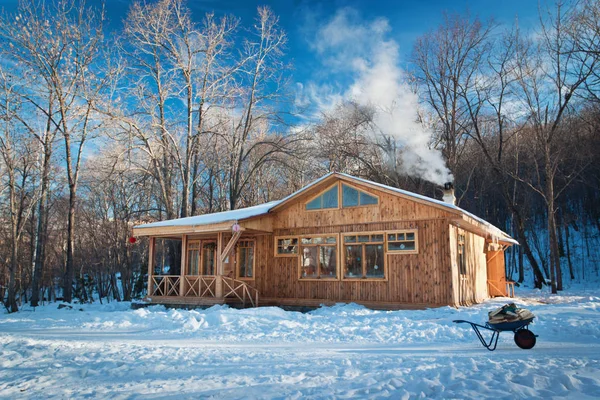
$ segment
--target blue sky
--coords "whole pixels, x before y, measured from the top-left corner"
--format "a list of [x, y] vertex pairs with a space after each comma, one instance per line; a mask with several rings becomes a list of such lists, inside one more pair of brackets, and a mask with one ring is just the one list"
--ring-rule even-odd
[[[444, 12], [457, 13], [468, 12], [483, 19], [494, 17], [498, 22], [510, 24], [518, 14], [520, 25], [526, 28], [535, 24], [537, 20], [538, 0], [528, 0], [430, 0], [426, 1], [334, 0], [273, 0], [263, 1], [241, 0], [188, 0], [188, 5], [196, 18], [200, 20], [205, 12], [214, 11], [216, 15], [232, 14], [240, 18], [243, 25], [247, 26], [252, 22], [258, 5], [268, 5], [280, 18], [280, 23], [289, 36], [288, 57], [294, 68], [294, 81], [305, 82], [315, 78], [322, 66], [311, 45], [318, 26], [330, 20], [341, 10], [347, 8], [355, 10], [362, 20], [367, 22], [379, 18], [387, 18], [390, 28], [388, 36], [399, 44], [400, 60], [406, 60], [410, 54], [412, 45], [416, 37], [436, 27], [440, 22]], [[118, 30], [121, 26], [132, 0], [103, 0], [106, 7], [111, 30]], [[15, 8], [19, 0], [0, 0], [0, 5], [10, 12]], [[99, 0], [86, 0], [89, 5], [98, 5], [103, 2]]]
[[[470, 14], [484, 20], [492, 18], [501, 25], [510, 26], [517, 17], [522, 32], [538, 24], [538, 0], [471, 0], [396, 1], [332, 0], [328, 1], [306, 0], [257, 1], [243, 0], [187, 0], [194, 19], [200, 22], [206, 12], [213, 12], [218, 16], [229, 14], [241, 18], [241, 27], [250, 27], [253, 23], [258, 5], [268, 5], [279, 17], [281, 26], [288, 36], [287, 60], [291, 67], [292, 94], [297, 113], [295, 122], [299, 126], [318, 121], [323, 112], [330, 111], [343, 100], [352, 100], [363, 106], [372, 107], [377, 111], [373, 121], [378, 130], [398, 141], [402, 147], [402, 168], [409, 175], [422, 177], [433, 182], [443, 183], [451, 179], [440, 152], [430, 146], [432, 134], [431, 127], [417, 122], [416, 116], [422, 104], [408, 83], [406, 71], [411, 69], [409, 59], [415, 39], [438, 26], [443, 21], [444, 13]], [[133, 0], [105, 0], [108, 20], [107, 31], [119, 32]], [[0, 4], [10, 11], [14, 10], [18, 0], [0, 0]], [[101, 0], [86, 0], [89, 5], [100, 5]]]

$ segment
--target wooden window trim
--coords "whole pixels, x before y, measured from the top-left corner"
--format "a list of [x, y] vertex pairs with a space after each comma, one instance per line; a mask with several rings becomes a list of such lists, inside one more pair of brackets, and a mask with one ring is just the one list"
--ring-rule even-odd
[[[381, 200], [379, 195], [371, 193], [352, 184], [345, 182], [340, 182], [339, 197], [340, 209], [351, 209], [369, 207], [375, 207], [380, 205]], [[343, 185], [353, 188], [359, 192], [359, 202], [360, 200], [360, 192], [364, 193], [370, 196], [377, 198], [377, 204], [359, 205], [353, 206], [343, 207]]]
[[[282, 236], [275, 236], [274, 241], [274, 256], [277, 257], [299, 257], [300, 255], [299, 251], [300, 243], [300, 236], [296, 235], [284, 235]], [[278, 251], [278, 241], [282, 239], [296, 239], [298, 240], [297, 253], [283, 254], [279, 254]]]
[[204, 272], [204, 248], [205, 244], [215, 243], [215, 247], [214, 251], [215, 255], [213, 269], [215, 273], [211, 275], [200, 275], [203, 276], [216, 276], [217, 266], [217, 251], [216, 247], [217, 245], [217, 241], [212, 239], [207, 239], [209, 240], [201, 240], [200, 253], [200, 272]]
[[[418, 234], [419, 230], [415, 228], [416, 229], [409, 229], [391, 230], [386, 232], [385, 237], [386, 248], [386, 252], [391, 255], [404, 255], [419, 254], [419, 236]], [[415, 237], [415, 250], [389, 250], [388, 243], [389, 242], [388, 237], [389, 234], [397, 234], [400, 233], [414, 233]], [[393, 242], [395, 241], [390, 241]]]
[[[190, 266], [191, 258], [188, 254], [192, 251], [198, 251], [199, 258], [198, 263], [198, 274], [201, 270], [201, 255], [202, 249], [201, 244], [201, 240], [192, 240], [188, 239], [186, 245], [186, 264], [184, 268], [186, 276], [190, 276], [194, 277], [200, 275], [194, 275], [190, 274]], [[192, 246], [190, 245], [198, 244], [198, 248], [194, 249], [190, 248]]]
[[[244, 281], [256, 281], [256, 240], [254, 239], [240, 238], [236, 247], [235, 254], [236, 252], [235, 265], [235, 271], [236, 279]], [[240, 249], [244, 247], [239, 246], [239, 242], [252, 242], [253, 253], [252, 262], [252, 267], [253, 277], [241, 277], [240, 274], [239, 262], [240, 258]]]
[[[321, 233], [317, 233], [315, 234], [310, 234], [302, 235], [298, 236], [299, 240], [298, 267], [298, 271], [297, 278], [299, 281], [306, 282], [314, 281], [323, 282], [333, 282], [340, 281], [340, 239], [340, 234], [338, 233], [325, 234]], [[302, 238], [323, 237], [336, 237], [336, 278], [302, 278], [302, 259], [301, 253], [303, 245], [301, 244]], [[317, 247], [321, 246], [330, 247], [335, 246], [332, 244], [322, 243], [324, 244], [311, 244], [307, 246], [312, 247]]]
[[[193, 277], [204, 276], [216, 276], [216, 274], [210, 275], [205, 275], [201, 273], [204, 271], [204, 255], [203, 253], [204, 245], [208, 243], [213, 243], [216, 245], [216, 239], [188, 239], [186, 247], [186, 258], [185, 275]], [[189, 256], [190, 246], [194, 244], [198, 244], [198, 258], [199, 256], [198, 265], [198, 269], [199, 275], [194, 275], [188, 274], [190, 263], [191, 258]], [[215, 265], [214, 267], [216, 272], [216, 249], [215, 252]]]
[[[385, 231], [371, 231], [367, 232], [357, 232], [341, 233], [341, 246], [345, 247], [347, 245], [362, 245], [362, 256], [363, 260], [362, 265], [363, 273], [363, 277], [359, 278], [350, 278], [345, 276], [345, 249], [341, 248], [342, 260], [344, 265], [339, 267], [342, 269], [341, 278], [343, 281], [354, 282], [387, 282], [389, 279], [388, 263], [387, 256], [387, 237]], [[364, 244], [382, 244], [384, 247], [384, 254], [383, 258], [384, 264], [384, 277], [380, 278], [366, 277], [366, 265], [364, 260], [366, 260], [365, 253], [366, 250]], [[349, 236], [376, 235], [381, 233], [384, 237], [383, 242], [363, 242], [345, 243], [345, 237]]]
[[[341, 186], [339, 181], [333, 184], [322, 190], [315, 195], [311, 197], [303, 204], [303, 208], [305, 212], [319, 212], [337, 210], [341, 209]], [[315, 209], [311, 210], [307, 209], [307, 204], [328, 191], [337, 185], [338, 196], [337, 207], [333, 208], [325, 208]]]

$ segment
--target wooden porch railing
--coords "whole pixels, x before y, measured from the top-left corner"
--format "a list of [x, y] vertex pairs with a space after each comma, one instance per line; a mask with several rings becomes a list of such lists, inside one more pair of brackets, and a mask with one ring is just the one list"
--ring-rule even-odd
[[245, 307], [247, 301], [249, 301], [253, 308], [258, 306], [258, 290], [250, 286], [245, 282], [235, 279], [223, 276], [224, 294], [223, 298], [233, 298], [237, 297], [242, 302]]
[[151, 295], [156, 296], [180, 296], [180, 275], [160, 275], [158, 276], [152, 276], [152, 291]]
[[248, 302], [253, 307], [258, 307], [258, 290], [243, 281], [223, 276], [193, 276], [163, 275], [161, 276], [152, 276], [152, 290], [150, 296], [161, 296], [217, 298], [217, 287], [219, 279], [222, 282], [223, 292], [222, 298], [236, 298], [242, 302], [245, 307]]
[[[515, 297], [514, 281], [502, 280], [487, 280], [488, 290], [491, 294], [493, 288], [497, 293], [503, 294], [506, 293], [508, 297], [513, 298]], [[506, 292], [500, 289], [504, 286], [506, 288]]]
[[184, 297], [216, 297], [216, 286], [217, 276], [184, 276]]

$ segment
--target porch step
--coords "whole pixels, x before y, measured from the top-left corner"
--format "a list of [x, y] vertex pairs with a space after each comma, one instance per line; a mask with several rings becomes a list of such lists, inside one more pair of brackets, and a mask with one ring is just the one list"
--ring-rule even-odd
[[137, 309], [155, 305], [163, 305], [168, 308], [180, 308], [184, 309], [207, 308], [220, 304], [226, 304], [231, 307], [237, 309], [250, 308], [253, 306], [247, 302], [244, 306], [243, 302], [235, 298], [194, 297], [161, 296], [152, 296], [144, 299], [144, 301], [137, 303], [132, 303], [132, 308]]

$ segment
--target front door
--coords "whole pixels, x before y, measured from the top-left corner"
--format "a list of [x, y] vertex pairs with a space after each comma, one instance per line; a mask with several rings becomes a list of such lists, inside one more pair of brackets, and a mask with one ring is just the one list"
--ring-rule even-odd
[[191, 240], [188, 242], [187, 275], [195, 276], [200, 275], [215, 275], [216, 242], [213, 240]]
[[215, 263], [216, 247], [216, 243], [211, 241], [204, 241], [202, 248], [202, 275], [215, 275]]

